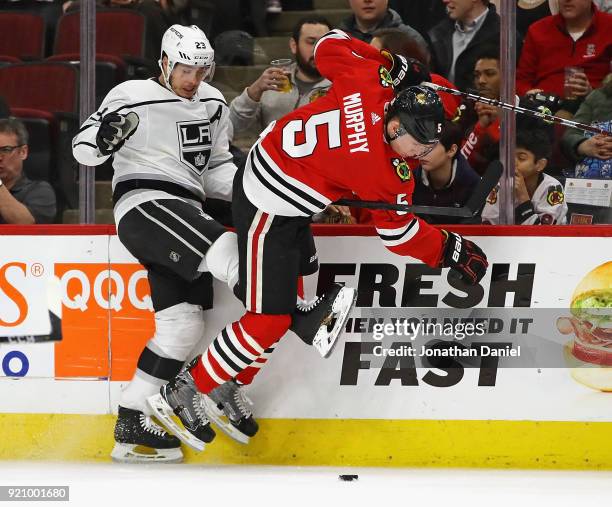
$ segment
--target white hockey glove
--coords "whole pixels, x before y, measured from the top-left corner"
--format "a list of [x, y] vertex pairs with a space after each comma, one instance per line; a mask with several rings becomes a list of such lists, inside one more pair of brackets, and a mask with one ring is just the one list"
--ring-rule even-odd
[[96, 143], [101, 154], [108, 155], [118, 150], [123, 144], [135, 131], [139, 123], [139, 118], [136, 113], [131, 112], [126, 115], [122, 115], [118, 113], [110, 113], [102, 118], [101, 123], [96, 136]]

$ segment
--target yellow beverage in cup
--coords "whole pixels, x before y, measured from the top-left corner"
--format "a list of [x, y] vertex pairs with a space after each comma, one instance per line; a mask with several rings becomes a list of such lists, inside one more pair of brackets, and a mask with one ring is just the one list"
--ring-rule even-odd
[[270, 62], [271, 66], [282, 70], [284, 75], [282, 79], [278, 82], [278, 86], [277, 91], [284, 93], [289, 93], [292, 89], [292, 84], [290, 79], [292, 59], [278, 59]]

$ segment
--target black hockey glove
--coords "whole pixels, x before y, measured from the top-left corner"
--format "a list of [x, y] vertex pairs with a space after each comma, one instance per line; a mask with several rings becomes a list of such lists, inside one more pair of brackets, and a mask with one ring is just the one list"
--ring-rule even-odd
[[448, 267], [457, 274], [460, 279], [471, 285], [477, 284], [485, 275], [488, 264], [486, 256], [482, 250], [474, 243], [453, 232], [449, 232], [442, 230], [446, 237], [444, 245], [444, 249], [440, 267]]
[[135, 131], [139, 123], [139, 118], [136, 113], [131, 112], [126, 115], [122, 115], [118, 113], [110, 113], [103, 117], [96, 136], [96, 143], [101, 154], [108, 155], [118, 150], [123, 144]]
[[415, 59], [405, 57], [401, 55], [391, 53], [385, 50], [381, 50], [381, 54], [391, 62], [392, 66], [389, 72], [392, 80], [394, 91], [397, 93], [411, 86], [419, 85], [423, 82], [427, 82], [431, 81], [431, 76], [425, 65]]

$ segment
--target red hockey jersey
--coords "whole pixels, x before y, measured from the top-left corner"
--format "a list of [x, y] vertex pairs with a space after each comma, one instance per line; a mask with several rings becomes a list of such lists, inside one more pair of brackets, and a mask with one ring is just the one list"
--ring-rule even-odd
[[[386, 66], [390, 64], [377, 50], [339, 30], [334, 30], [319, 40], [315, 49], [315, 59], [318, 70], [334, 84], [326, 95], [270, 124], [249, 153], [243, 179], [245, 193], [252, 203], [267, 213], [288, 216], [307, 216], [321, 211], [330, 203], [353, 191], [360, 199], [410, 204], [414, 187], [413, 176], [405, 161], [393, 151], [384, 136], [385, 105], [394, 97]], [[415, 257], [432, 266], [438, 265], [443, 250], [443, 234], [414, 215], [404, 212], [372, 210], [376, 229], [385, 246], [395, 253]]]

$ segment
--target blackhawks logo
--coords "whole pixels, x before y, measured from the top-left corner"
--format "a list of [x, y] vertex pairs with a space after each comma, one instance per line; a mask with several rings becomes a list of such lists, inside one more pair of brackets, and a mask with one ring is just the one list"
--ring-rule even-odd
[[548, 189], [547, 200], [548, 204], [552, 206], [562, 204], [564, 201], [564, 195], [562, 190], [560, 186], [555, 187], [551, 187]]
[[415, 98], [418, 103], [422, 105], [425, 105], [427, 101], [427, 97], [424, 93], [420, 93], [416, 95]]
[[379, 73], [380, 83], [382, 87], [387, 88], [392, 87], [393, 83], [393, 81], [389, 72], [385, 67], [381, 65], [379, 68]]
[[311, 103], [318, 99], [319, 98], [326, 96], [328, 92], [328, 89], [315, 89], [311, 94], [309, 98], [309, 102]]
[[493, 205], [497, 202], [498, 198], [498, 191], [499, 187], [497, 185], [496, 187], [492, 189], [492, 190], [487, 198], [487, 203]]
[[396, 173], [399, 177], [402, 182], [409, 181], [411, 178], [411, 173], [410, 169], [408, 165], [404, 160], [398, 158], [394, 158], [390, 160], [392, 164], [395, 169]]

